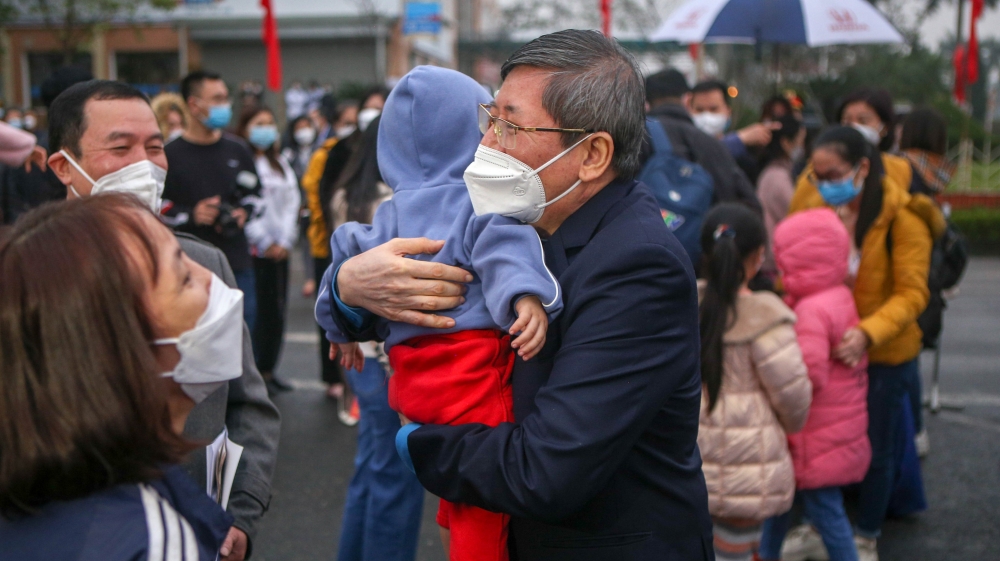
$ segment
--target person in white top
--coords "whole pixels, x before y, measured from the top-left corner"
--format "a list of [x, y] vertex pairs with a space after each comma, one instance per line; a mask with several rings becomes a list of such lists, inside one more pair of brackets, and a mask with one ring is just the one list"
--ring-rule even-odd
[[284, 333], [289, 271], [288, 259], [298, 237], [298, 221], [301, 198], [296, 175], [288, 162], [279, 152], [279, 135], [273, 111], [265, 107], [252, 107], [244, 110], [239, 123], [239, 133], [247, 140], [254, 154], [256, 169], [262, 188], [263, 213], [246, 224], [245, 230], [253, 258], [257, 286], [258, 318], [252, 334], [255, 360], [271, 391], [288, 390], [292, 387], [274, 377], [273, 372], [280, 353]]

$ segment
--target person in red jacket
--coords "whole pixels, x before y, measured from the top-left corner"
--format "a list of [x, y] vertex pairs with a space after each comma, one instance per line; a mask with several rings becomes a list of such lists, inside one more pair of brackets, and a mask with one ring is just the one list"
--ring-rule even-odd
[[[812, 405], [803, 431], [787, 436], [795, 472], [797, 498], [802, 504], [809, 523], [820, 534], [831, 561], [858, 561], [851, 525], [844, 510], [840, 486], [859, 482], [864, 478], [871, 460], [871, 448], [868, 437], [867, 392], [867, 358], [851, 367], [831, 356], [846, 331], [860, 322], [851, 291], [844, 282], [847, 277], [850, 246], [847, 230], [832, 209], [821, 208], [798, 213], [779, 224], [774, 233], [774, 253], [786, 292], [786, 299], [798, 318], [795, 329], [813, 387]], [[782, 551], [782, 545], [791, 520], [791, 512], [765, 521], [759, 554], [761, 560], [807, 559], [809, 552]]]

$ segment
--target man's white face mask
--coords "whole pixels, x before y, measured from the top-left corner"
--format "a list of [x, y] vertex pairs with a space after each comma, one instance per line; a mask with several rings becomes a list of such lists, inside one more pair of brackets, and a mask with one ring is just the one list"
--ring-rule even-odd
[[707, 111], [692, 115], [692, 120], [696, 127], [710, 136], [715, 137], [721, 136], [727, 129], [730, 118], [723, 114], [708, 112]]
[[181, 359], [172, 371], [163, 374], [164, 377], [171, 377], [196, 404], [202, 401], [229, 381], [243, 375], [243, 292], [227, 286], [223, 280], [213, 274], [207, 308], [192, 329], [183, 333], [178, 338], [167, 338], [154, 341], [156, 345], [175, 344]]
[[[149, 160], [142, 160], [105, 175], [95, 181], [82, 168], [64, 149], [59, 152], [64, 156], [70, 164], [92, 184], [91, 194], [95, 195], [103, 192], [117, 192], [130, 193], [136, 196], [155, 213], [159, 213], [166, 175], [167, 171]], [[68, 185], [71, 192], [78, 198], [83, 198], [72, 185]]]
[[469, 165], [464, 173], [464, 178], [476, 214], [481, 215], [493, 213], [514, 218], [526, 223], [535, 223], [542, 217], [544, 209], [569, 194], [580, 184], [581, 180], [576, 181], [570, 188], [551, 201], [547, 201], [542, 181], [538, 174], [543, 170], [567, 154], [593, 134], [588, 134], [538, 168], [534, 169], [506, 153], [481, 145], [477, 149], [473, 163]]

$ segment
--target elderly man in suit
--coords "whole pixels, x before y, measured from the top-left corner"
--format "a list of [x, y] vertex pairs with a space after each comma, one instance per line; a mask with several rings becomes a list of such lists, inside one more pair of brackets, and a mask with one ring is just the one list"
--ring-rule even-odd
[[[537, 173], [549, 204], [534, 225], [544, 240], [546, 262], [563, 287], [564, 311], [549, 327], [545, 348], [532, 361], [517, 360], [512, 374], [514, 421], [492, 428], [479, 424], [402, 427], [396, 445], [426, 488], [445, 499], [510, 514], [509, 551], [514, 560], [709, 560], [714, 558], [706, 489], [697, 442], [700, 393], [698, 306], [694, 274], [682, 247], [666, 228], [652, 193], [635, 179], [644, 132], [644, 87], [636, 62], [619, 44], [595, 32], [568, 30], [543, 36], [515, 51], [502, 67], [503, 84], [489, 109], [482, 144], [514, 158], [535, 171], [580, 140], [580, 144]], [[473, 280], [467, 271], [408, 257], [437, 252], [442, 243], [426, 240], [394, 240], [332, 267], [338, 298], [330, 301], [341, 330], [360, 340], [374, 338], [373, 315], [429, 326], [452, 327], [446, 310], [461, 303], [462, 283]], [[542, 127], [577, 131], [542, 131]], [[495, 197], [518, 195], [496, 192]]]
[[[50, 168], [67, 187], [67, 197], [89, 197], [98, 183], [102, 190], [126, 190], [158, 210], [163, 178], [128, 182], [102, 182], [101, 178], [146, 159], [165, 171], [168, 164], [163, 150], [164, 141], [146, 95], [125, 84], [101, 79], [73, 85], [57, 97], [49, 111], [49, 134], [52, 153], [48, 161]], [[187, 421], [184, 434], [193, 440], [212, 441], [226, 428], [231, 441], [244, 447], [232, 487], [227, 509], [236, 519], [220, 551], [222, 561], [240, 561], [249, 557], [256, 524], [269, 504], [271, 479], [276, 461], [280, 424], [279, 413], [268, 397], [264, 383], [254, 363], [249, 332], [244, 325], [243, 348], [243, 374], [210, 395], [194, 408]], [[180, 246], [191, 258], [217, 275], [233, 288], [237, 284], [226, 258], [220, 250], [192, 236], [177, 234]], [[199, 485], [206, 486], [208, 465], [204, 448], [193, 452], [186, 468]]]

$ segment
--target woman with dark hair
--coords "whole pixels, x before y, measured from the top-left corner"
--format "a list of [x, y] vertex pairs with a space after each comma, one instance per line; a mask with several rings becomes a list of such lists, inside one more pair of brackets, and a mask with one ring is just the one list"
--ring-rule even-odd
[[[342, 357], [342, 363], [360, 410], [357, 453], [355, 459], [355, 471], [348, 488], [337, 560], [342, 561], [366, 561], [371, 560], [412, 561], [415, 557], [424, 492], [418, 480], [404, 465], [395, 449], [395, 435], [399, 428], [399, 415], [389, 406], [388, 395], [387, 356], [380, 343], [359, 343], [364, 356], [364, 367], [357, 368], [349, 356]], [[377, 145], [379, 122], [378, 116], [361, 136], [337, 183], [330, 212], [336, 226], [351, 221], [371, 225], [377, 206], [392, 197], [392, 190], [382, 180], [377, 161]], [[331, 359], [338, 348], [331, 346]]]
[[852, 127], [860, 133], [869, 144], [875, 148], [875, 152], [880, 156], [882, 172], [904, 188], [909, 189], [912, 181], [912, 169], [906, 160], [889, 153], [894, 144], [896, 116], [893, 101], [889, 92], [883, 89], [860, 88], [848, 95], [843, 101], [837, 113], [837, 120], [842, 126]]
[[795, 315], [775, 294], [766, 291], [752, 292], [747, 285], [761, 267], [767, 234], [759, 215], [741, 205], [728, 203], [713, 208], [704, 219], [701, 235], [704, 280], [699, 281], [702, 379], [704, 385], [698, 439], [709, 496], [709, 511], [716, 527], [715, 542], [718, 558], [751, 560], [764, 520], [790, 510], [795, 490], [795, 475], [785, 435], [799, 431], [805, 423], [809, 409], [812, 388], [794, 330]]
[[[847, 331], [834, 352], [834, 357], [848, 365], [856, 365], [868, 354], [870, 383], [868, 396], [869, 436], [872, 448], [872, 464], [861, 486], [860, 513], [857, 523], [857, 540], [859, 560], [877, 560], [876, 540], [887, 511], [897, 472], [897, 445], [901, 440], [899, 431], [904, 429], [904, 400], [908, 382], [918, 369], [918, 358], [921, 348], [921, 333], [916, 321], [928, 302], [929, 293], [927, 284], [932, 241], [944, 229], [943, 219], [933, 206], [915, 200], [908, 192], [908, 183], [900, 183], [885, 171], [880, 153], [856, 127], [839, 126], [828, 129], [816, 140], [809, 168], [798, 186], [790, 207], [790, 213], [811, 208], [831, 207], [846, 226], [852, 242], [848, 283], [852, 287], [861, 323]], [[786, 541], [786, 549], [815, 548], [820, 536], [813, 534]]]
[[290, 121], [287, 127], [285, 138], [285, 147], [282, 151], [282, 154], [290, 164], [298, 179], [301, 180], [306, 171], [313, 152], [312, 148], [316, 137], [316, 130], [311, 119], [306, 115], [301, 115]]
[[242, 333], [241, 298], [234, 292], [183, 253], [176, 239], [151, 211], [131, 195], [108, 194], [43, 206], [24, 217], [0, 239], [0, 439], [0, 538], [4, 558], [23, 560], [64, 559], [123, 561], [163, 557], [164, 549], [183, 561], [213, 561], [234, 519], [195, 485], [177, 465], [195, 446], [180, 436], [195, 399], [225, 382], [192, 384], [186, 373], [193, 360], [178, 350], [218, 310], [220, 323]]
[[932, 108], [918, 108], [910, 113], [903, 122], [900, 140], [900, 152], [908, 160], [914, 171], [910, 191], [931, 196], [939, 194], [946, 189], [955, 171], [955, 166], [946, 160], [945, 156], [947, 148], [947, 122], [941, 114]]
[[762, 273], [773, 283], [777, 275], [772, 248], [773, 233], [777, 224], [786, 217], [795, 188], [792, 173], [793, 164], [802, 157], [806, 131], [801, 122], [790, 113], [772, 121], [780, 124], [780, 128], [773, 130], [771, 140], [761, 153], [758, 164], [761, 171], [757, 183], [757, 194], [764, 212], [764, 221], [768, 241]]
[[245, 230], [253, 258], [258, 306], [258, 320], [254, 325], [252, 334], [256, 363], [270, 390], [286, 390], [292, 387], [273, 376], [283, 342], [287, 302], [289, 268], [288, 263], [289, 253], [296, 243], [298, 234], [298, 220], [301, 200], [298, 181], [289, 163], [278, 151], [278, 133], [273, 112], [264, 106], [245, 109], [239, 121], [239, 133], [249, 143], [254, 154], [256, 171], [261, 183], [261, 199], [263, 211], [246, 224]]

